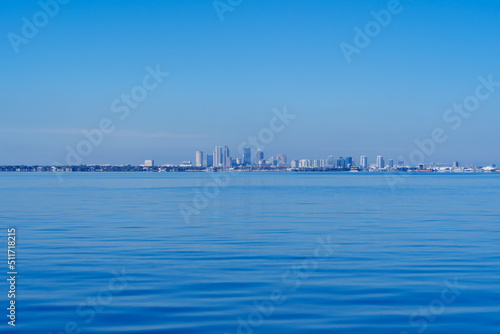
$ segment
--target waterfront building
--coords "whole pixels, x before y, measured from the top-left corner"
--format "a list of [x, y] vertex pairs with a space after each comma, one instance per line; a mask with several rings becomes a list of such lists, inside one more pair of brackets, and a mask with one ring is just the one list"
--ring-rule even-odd
[[145, 160], [144, 165], [144, 167], [154, 167], [154, 160]]
[[255, 163], [258, 164], [262, 160], [264, 160], [264, 153], [260, 148], [256, 151], [255, 158]]
[[287, 164], [287, 155], [283, 154], [280, 154], [277, 156], [278, 164]]
[[[230, 163], [228, 166], [227, 162], [230, 161], [230, 152], [228, 146], [225, 146], [223, 152], [223, 165], [228, 167], [232, 165]], [[229, 157], [229, 161], [228, 159]]]
[[222, 167], [223, 165], [223, 151], [222, 146], [216, 146], [214, 152], [214, 167]]
[[366, 168], [367, 170], [369, 166], [368, 164], [368, 160], [367, 156], [361, 156], [360, 159], [360, 166], [361, 168], [366, 170]]
[[203, 151], [196, 151], [196, 166], [198, 167], [202, 167], [203, 165]]
[[385, 164], [383, 156], [377, 156], [376, 165], [377, 168], [379, 169], [383, 169], [385, 168]]
[[251, 165], [251, 148], [247, 147], [245, 149], [244, 147], [243, 160], [243, 165]]
[[354, 161], [352, 157], [346, 157], [345, 162], [346, 167], [349, 168], [353, 167], [354, 165]]
[[333, 168], [335, 163], [334, 158], [334, 156], [333, 155], [329, 155], [326, 162], [326, 166], [329, 167]]
[[345, 159], [343, 157], [339, 157], [336, 162], [336, 168], [345, 168]]
[[311, 166], [310, 160], [305, 159], [301, 159], [300, 161], [299, 159], [299, 168], [307, 168]]
[[389, 159], [387, 165], [388, 168], [392, 168], [394, 167], [394, 163], [393, 159]]
[[207, 154], [206, 159], [206, 166], [209, 167], [213, 167], [214, 164], [212, 163], [214, 162], [213, 155]]
[[299, 168], [299, 160], [292, 160], [291, 163], [291, 167], [294, 168]]

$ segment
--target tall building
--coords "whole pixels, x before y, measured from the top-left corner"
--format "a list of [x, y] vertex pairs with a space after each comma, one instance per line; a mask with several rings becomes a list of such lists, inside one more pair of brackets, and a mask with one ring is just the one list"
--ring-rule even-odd
[[231, 167], [233, 166], [233, 162], [231, 157], [229, 156], [227, 157], [226, 158], [225, 163], [225, 167]]
[[230, 152], [228, 146], [225, 146], [223, 152], [223, 165], [229, 167], [231, 166], [231, 162], [230, 164], [227, 164], [228, 161], [230, 161]]
[[327, 159], [326, 166], [329, 167], [334, 167], [335, 163], [334, 161], [334, 157], [333, 155], [329, 155]]
[[368, 169], [368, 160], [367, 156], [361, 156], [360, 159], [360, 167], [363, 169]]
[[213, 155], [207, 154], [206, 157], [206, 166], [209, 167], [213, 167], [214, 165], [214, 159]]
[[389, 159], [387, 165], [389, 168], [393, 168], [394, 167], [394, 163], [393, 159]]
[[287, 155], [283, 154], [280, 154], [277, 156], [278, 164], [287, 164]]
[[264, 153], [260, 148], [256, 151], [255, 158], [255, 163], [257, 164], [262, 160], [264, 159]]
[[377, 160], [376, 165], [377, 168], [381, 169], [385, 168], [385, 164], [383, 156], [377, 156]]
[[214, 167], [223, 167], [223, 150], [221, 146], [216, 146], [214, 152]]
[[336, 168], [345, 168], [345, 159], [343, 157], [339, 157], [337, 160], [336, 164]]
[[244, 147], [243, 160], [243, 165], [251, 165], [251, 148], [247, 147], [245, 149]]
[[154, 160], [145, 160], [144, 165], [144, 167], [154, 167]]
[[453, 164], [454, 169], [455, 168], [458, 168], [459, 166], [459, 162], [457, 161], [456, 160]]
[[310, 160], [306, 159], [303, 159], [299, 160], [299, 168], [307, 168], [311, 166], [312, 164]]
[[354, 161], [352, 157], [346, 157], [345, 162], [346, 167], [349, 168], [353, 167], [354, 165]]
[[202, 167], [203, 165], [203, 151], [196, 151], [196, 166], [198, 167]]

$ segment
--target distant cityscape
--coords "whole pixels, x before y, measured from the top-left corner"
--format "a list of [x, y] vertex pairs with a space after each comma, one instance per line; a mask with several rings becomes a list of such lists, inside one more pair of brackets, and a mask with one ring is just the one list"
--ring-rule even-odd
[[253, 153], [250, 147], [243, 148], [243, 153], [241, 157], [232, 157], [228, 146], [215, 146], [214, 151], [205, 155], [203, 151], [196, 151], [194, 157], [194, 163], [190, 161], [184, 161], [179, 165], [171, 164], [155, 165], [154, 160], [145, 160], [144, 164], [138, 166], [128, 165], [90, 165], [68, 166], [53, 165], [45, 166], [28, 166], [22, 165], [0, 166], [0, 171], [35, 172], [142, 172], [196, 172], [241, 171], [312, 171], [319, 172], [323, 171], [382, 172], [428, 172], [469, 173], [500, 172], [500, 168], [493, 164], [488, 166], [461, 165], [458, 161], [451, 163], [420, 163], [414, 166], [405, 161], [395, 161], [391, 159], [386, 159], [382, 156], [378, 156], [371, 162], [367, 156], [360, 156], [358, 164], [353, 157], [336, 157], [330, 155], [324, 159], [299, 159], [289, 161], [286, 154], [279, 154], [275, 157], [265, 158], [264, 150], [258, 149]]

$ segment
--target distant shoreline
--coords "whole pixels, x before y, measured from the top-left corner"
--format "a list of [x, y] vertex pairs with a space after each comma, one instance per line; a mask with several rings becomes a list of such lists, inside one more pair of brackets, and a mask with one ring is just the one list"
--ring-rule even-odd
[[156, 172], [175, 173], [181, 172], [186, 173], [206, 173], [229, 172], [321, 172], [348, 172], [357, 173], [359, 172], [368, 173], [454, 173], [458, 174], [465, 173], [491, 173], [500, 172], [500, 168], [494, 166], [482, 167], [431, 167], [423, 169], [416, 167], [403, 166], [390, 169], [360, 169], [359, 167], [347, 168], [335, 168], [319, 167], [301, 168], [279, 167], [246, 167], [224, 168], [181, 166], [156, 166], [150, 167], [126, 165], [92, 165], [70, 166], [43, 166], [35, 165], [31, 166], [23, 165], [11, 165], [9, 166], [0, 166], [0, 172], [27, 172], [31, 173], [35, 172], [46, 173], [68, 173], [72, 172], [91, 173], [125, 172], [146, 173]]

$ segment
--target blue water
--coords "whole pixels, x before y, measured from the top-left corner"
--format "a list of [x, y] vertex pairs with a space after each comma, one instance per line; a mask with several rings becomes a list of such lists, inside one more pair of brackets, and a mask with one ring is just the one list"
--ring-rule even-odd
[[[298, 333], [429, 333], [500, 333], [500, 174], [449, 174], [413, 175], [399, 179], [395, 187], [385, 174], [367, 173], [237, 173], [225, 174], [189, 173], [66, 173], [59, 178], [51, 173], [1, 173], [0, 180], [1, 254], [6, 253], [6, 227], [16, 227], [18, 240], [17, 323], [15, 330], [7, 326], [7, 282], [2, 277], [0, 285], [1, 317], [0, 332], [5, 333]], [[7, 266], [2, 254], [0, 274], [6, 278]]]

